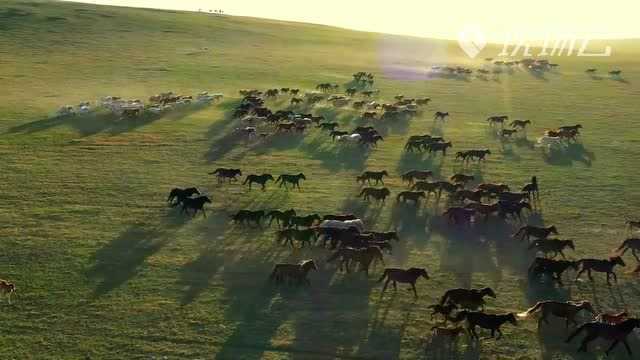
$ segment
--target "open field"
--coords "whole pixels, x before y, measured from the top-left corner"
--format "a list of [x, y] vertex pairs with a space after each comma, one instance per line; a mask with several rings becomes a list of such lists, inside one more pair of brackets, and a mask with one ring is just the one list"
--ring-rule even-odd
[[[558, 57], [559, 68], [538, 78], [521, 69], [488, 80], [420, 79], [421, 69], [438, 63], [479, 67], [484, 62], [468, 60], [453, 42], [363, 33], [321, 26], [237, 17], [51, 2], [10, 0], [0, 3], [0, 177], [3, 199], [0, 205], [0, 236], [3, 246], [0, 277], [17, 283], [18, 295], [13, 304], [0, 303], [3, 332], [0, 342], [9, 358], [188, 358], [252, 359], [367, 358], [383, 359], [424, 357], [431, 321], [427, 310], [448, 288], [492, 286], [499, 297], [489, 300], [489, 312], [522, 311], [541, 299], [587, 299], [600, 311], [626, 309], [640, 315], [640, 282], [628, 272], [637, 265], [629, 254], [618, 285], [607, 287], [602, 276], [596, 276], [596, 285], [569, 282], [563, 289], [528, 284], [525, 271], [533, 255], [524, 245], [507, 238], [514, 228], [496, 220], [470, 233], [451, 229], [439, 217], [445, 205], [432, 202], [417, 211], [389, 200], [383, 207], [359, 199], [355, 176], [364, 170], [387, 169], [392, 175], [387, 184], [394, 194], [405, 188], [397, 175], [412, 168], [427, 168], [446, 178], [462, 169], [452, 155], [461, 149], [491, 148], [487, 163], [466, 169], [485, 182], [505, 182], [518, 188], [537, 174], [543, 201], [530, 222], [558, 225], [561, 237], [575, 240], [577, 249], [569, 257], [606, 257], [627, 235], [623, 222], [640, 211], [638, 84], [640, 80], [639, 41], [613, 41], [611, 58]], [[397, 94], [434, 99], [420, 118], [381, 129], [385, 142], [368, 153], [343, 150], [315, 128], [303, 137], [280, 138], [256, 145], [233, 140], [228, 134], [239, 124], [228, 115], [239, 100], [238, 89], [289, 86], [311, 91], [319, 82], [347, 84], [355, 71], [374, 72], [380, 100], [390, 100]], [[379, 268], [367, 279], [361, 274], [344, 275], [328, 264], [312, 275], [310, 289], [274, 289], [265, 281], [274, 263], [313, 257], [322, 261], [331, 253], [323, 249], [292, 250], [274, 243], [274, 229], [250, 229], [230, 224], [228, 215], [240, 209], [296, 209], [303, 213], [357, 213], [374, 230], [398, 229], [403, 240], [385, 261], [390, 265], [426, 267], [432, 279], [418, 281], [418, 302], [403, 288], [380, 295]], [[602, 346], [594, 354], [576, 355], [577, 342], [565, 345], [563, 323], [558, 320], [538, 334], [535, 321], [529, 319], [517, 327], [505, 326], [502, 340], [485, 340], [475, 348], [462, 338], [453, 359], [597, 359], [604, 356]], [[118, 121], [106, 116], [54, 118], [57, 107], [111, 95], [143, 99], [165, 90], [191, 94], [204, 90], [225, 93], [225, 101], [205, 109], [177, 111], [160, 118], [142, 121]], [[244, 173], [306, 173], [302, 191], [286, 191], [271, 184], [265, 192], [236, 185], [220, 185], [207, 173], [218, 167], [241, 167]], [[165, 198], [171, 187], [197, 186], [213, 196], [207, 218], [189, 219], [166, 207]], [[531, 145], [544, 130], [575, 123], [584, 125], [580, 142], [564, 154], [549, 156]], [[484, 121], [488, 115], [503, 113], [533, 121], [526, 140], [502, 144]], [[407, 156], [402, 148], [408, 136], [424, 133], [440, 133], [454, 144], [448, 157]], [[355, 128], [357, 111], [320, 106], [309, 110], [335, 119], [345, 128]], [[452, 117], [440, 127], [431, 120], [435, 110], [449, 111]], [[622, 80], [609, 79], [604, 70], [622, 68]], [[596, 66], [605, 75], [594, 79], [583, 72]], [[266, 103], [275, 109], [288, 106], [284, 99]], [[611, 358], [628, 358], [622, 346]], [[634, 339], [631, 346], [640, 354], [640, 342]], [[439, 358], [432, 350], [426, 358]]]

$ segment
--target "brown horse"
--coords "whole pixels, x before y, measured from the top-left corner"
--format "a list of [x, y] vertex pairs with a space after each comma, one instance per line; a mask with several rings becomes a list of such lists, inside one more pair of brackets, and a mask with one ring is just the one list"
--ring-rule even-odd
[[628, 354], [632, 356], [632, 352], [626, 338], [634, 329], [640, 327], [640, 319], [634, 318], [623, 321], [619, 324], [613, 325], [597, 322], [593, 322], [587, 323], [579, 327], [566, 341], [568, 344], [575, 336], [584, 331], [587, 333], [580, 346], [577, 352], [587, 352], [587, 345], [594, 340], [601, 338], [613, 341], [605, 353], [608, 356], [611, 351], [621, 342], [624, 344]]
[[546, 256], [551, 253], [551, 257], [555, 257], [559, 254], [566, 259], [566, 258], [563, 252], [564, 248], [569, 248], [575, 251], [575, 246], [572, 240], [545, 239], [538, 239], [533, 242], [528, 248], [530, 250], [534, 249], [543, 253]]
[[521, 237], [520, 238], [521, 241], [525, 239], [529, 241], [531, 236], [540, 239], [545, 239], [551, 234], [559, 235], [557, 229], [555, 226], [543, 227], [539, 227], [528, 225], [521, 227], [513, 236], [513, 238]]
[[381, 292], [384, 293], [389, 283], [392, 282], [395, 291], [397, 289], [397, 282], [410, 284], [414, 293], [414, 297], [417, 299], [418, 298], [417, 291], [415, 285], [416, 282], [419, 277], [423, 277], [428, 280], [429, 278], [427, 271], [423, 268], [410, 268], [406, 270], [397, 268], [386, 268], [383, 274], [379, 279], [378, 282], [382, 282], [386, 277], [386, 281]]
[[358, 248], [344, 247], [339, 249], [327, 259], [327, 263], [330, 263], [340, 258], [340, 270], [345, 269], [347, 273], [349, 273], [351, 263], [359, 263], [359, 271], [364, 271], [368, 276], [368, 271], [371, 264], [377, 260], [381, 262], [384, 265], [383, 255], [381, 249], [377, 246], [369, 246], [365, 248]]
[[259, 175], [251, 174], [246, 177], [244, 183], [243, 181], [243, 185], [249, 184], [249, 189], [251, 190], [253, 182], [261, 185], [261, 189], [264, 191], [266, 189], [266, 185], [267, 181], [274, 181], [273, 175], [269, 174], [263, 174]]
[[365, 180], [368, 184], [371, 184], [371, 180], [375, 180], [375, 185], [378, 185], [378, 183], [382, 183], [383, 186], [384, 184], [383, 178], [386, 176], [390, 176], [386, 170], [381, 170], [383, 171], [367, 171], [363, 172], [360, 176], [357, 177], [357, 181], [363, 184], [364, 184]]
[[0, 279], [0, 292], [6, 295], [8, 303], [11, 304], [11, 295], [15, 293], [16, 291], [16, 285], [6, 280], [4, 280]]
[[211, 172], [207, 174], [212, 175], [216, 175], [219, 183], [224, 181], [224, 179], [227, 179], [230, 183], [233, 179], [233, 181], [238, 181], [237, 176], [242, 176], [242, 173], [240, 169], [226, 168], [218, 168]]
[[468, 182], [472, 181], [476, 178], [475, 177], [471, 175], [460, 174], [456, 174], [452, 176], [451, 175], [450, 180], [455, 183], [460, 183], [464, 185]]
[[517, 120], [517, 119], [508, 124], [513, 128], [518, 128], [525, 129], [527, 125], [528, 125], [532, 124], [530, 120]]
[[528, 273], [530, 277], [536, 277], [545, 274], [547, 274], [551, 276], [553, 280], [557, 281], [559, 285], [563, 286], [562, 279], [561, 280], [562, 275], [567, 269], [572, 268], [576, 271], [578, 270], [578, 265], [576, 261], [561, 260], [545, 259], [547, 258], [536, 257], [530, 266], [529, 265]]
[[624, 240], [620, 246], [615, 250], [618, 251], [620, 256], [622, 256], [627, 252], [625, 251], [631, 250], [632, 254], [636, 259], [640, 263], [640, 259], [637, 254], [637, 251], [640, 251], [640, 238], [631, 238]]
[[429, 170], [411, 170], [401, 175], [401, 178], [403, 182], [407, 182], [411, 185], [416, 180], [427, 180], [428, 178], [433, 176], [433, 172]]
[[607, 284], [610, 285], [610, 277], [613, 276], [615, 282], [617, 283], [617, 276], [613, 270], [616, 265], [625, 266], [626, 265], [620, 256], [615, 256], [606, 260], [600, 259], [582, 259], [577, 261], [578, 265], [581, 265], [581, 270], [577, 273], [576, 278], [576, 282], [582, 273], [586, 271], [590, 280], [593, 281], [593, 278], [591, 274], [592, 271], [597, 272], [603, 272], [607, 274]]
[[421, 198], [426, 198], [426, 195], [424, 191], [405, 191], [398, 193], [397, 198], [396, 197], [397, 202], [404, 202], [411, 201], [415, 203], [417, 206], [419, 203]]
[[275, 265], [269, 279], [279, 284], [287, 280], [291, 283], [298, 285], [305, 284], [310, 285], [310, 282], [307, 277], [309, 270], [318, 270], [316, 263], [311, 259], [306, 259], [297, 264], [281, 263]]
[[585, 310], [590, 312], [595, 315], [595, 312], [590, 302], [586, 301], [575, 302], [569, 301], [565, 302], [551, 301], [542, 301], [537, 303], [526, 311], [517, 315], [520, 317], [526, 318], [537, 312], [541, 312], [541, 316], [538, 320], [538, 328], [542, 327], [542, 322], [549, 324], [547, 317], [551, 315], [565, 319], [565, 328], [568, 329], [570, 323], [577, 325], [575, 318], [578, 312]]
[[380, 201], [384, 202], [386, 199], [390, 194], [390, 193], [389, 189], [385, 187], [383, 188], [374, 188], [368, 187], [366, 188], [365, 188], [360, 192], [359, 197], [361, 197], [366, 201], [368, 201], [370, 197], [372, 197], [378, 201]]
[[495, 293], [491, 288], [474, 289], [458, 288], [447, 290], [440, 301], [441, 306], [449, 302], [457, 305], [463, 308], [470, 309], [475, 309], [479, 307], [484, 307], [484, 296], [489, 296], [495, 298], [497, 297]]

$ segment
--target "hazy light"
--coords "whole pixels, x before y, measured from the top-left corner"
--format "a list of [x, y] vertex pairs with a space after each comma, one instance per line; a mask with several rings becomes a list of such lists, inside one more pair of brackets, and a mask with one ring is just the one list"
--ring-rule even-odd
[[640, 2], [628, 0], [610, 0], [604, 3], [597, 3], [574, 0], [538, 0], [529, 2], [493, 0], [426, 1], [422, 0], [396, 0], [392, 1], [334, 0], [311, 1], [291, 0], [214, 0], [98, 0], [85, 2], [113, 5], [173, 9], [197, 11], [201, 9], [205, 11], [221, 9], [228, 14], [317, 23], [367, 31], [428, 37], [456, 39], [460, 31], [471, 24], [482, 28], [488, 41], [501, 42], [507, 37], [522, 38], [530, 40], [568, 36], [596, 38], [640, 38], [640, 27], [636, 23], [637, 15], [640, 11]]

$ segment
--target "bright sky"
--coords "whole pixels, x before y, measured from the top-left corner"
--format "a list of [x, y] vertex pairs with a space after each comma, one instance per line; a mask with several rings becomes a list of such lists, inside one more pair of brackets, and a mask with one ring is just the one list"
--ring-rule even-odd
[[604, 2], [579, 0], [533, 0], [529, 1], [511, 0], [398, 0], [391, 1], [373, 0], [139, 0], [86, 0], [82, 2], [113, 5], [187, 10], [199, 10], [220, 9], [229, 14], [306, 22], [337, 26], [359, 30], [437, 38], [457, 39], [460, 32], [469, 27], [482, 29], [487, 39], [494, 42], [501, 42], [507, 37], [531, 40], [548, 38], [555, 39], [569, 36], [597, 38], [640, 38], [640, 26], [637, 21], [640, 11], [640, 0], [608, 0]]

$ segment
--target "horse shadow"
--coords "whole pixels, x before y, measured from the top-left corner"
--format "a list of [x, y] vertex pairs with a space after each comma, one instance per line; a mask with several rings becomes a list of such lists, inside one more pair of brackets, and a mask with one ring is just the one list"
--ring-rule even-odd
[[119, 287], [131, 279], [143, 269], [146, 260], [169, 243], [171, 239], [167, 231], [160, 228], [149, 228], [141, 226], [131, 226], [110, 242], [97, 251], [92, 257], [93, 265], [85, 272], [88, 278], [99, 281], [94, 291], [94, 296], [102, 296]]
[[425, 350], [424, 359], [433, 360], [476, 360], [480, 359], [481, 349], [481, 342], [471, 341], [462, 350], [460, 349], [459, 340], [452, 343], [449, 338], [445, 338], [430, 336], [425, 342]]
[[615, 77], [610, 77], [610, 80], [621, 83], [629, 85], [631, 82], [623, 78], [618, 76], [613, 76]]
[[558, 148], [550, 148], [548, 152], [542, 151], [544, 161], [548, 164], [559, 166], [572, 166], [574, 162], [579, 162], [589, 167], [591, 166], [596, 159], [595, 154], [585, 148], [583, 144], [579, 143], [569, 143], [566, 147]]
[[416, 153], [404, 151], [401, 156], [400, 160], [398, 161], [397, 168], [398, 173], [402, 174], [408, 171], [413, 170], [429, 170], [433, 172], [433, 177], [438, 178], [441, 176], [441, 170], [445, 161], [444, 156], [439, 162], [435, 162], [436, 158], [432, 156], [427, 156], [425, 157], [423, 153]]
[[232, 151], [237, 144], [240, 137], [234, 133], [231, 127], [235, 121], [240, 121], [233, 116], [234, 110], [239, 103], [238, 100], [223, 102], [220, 106], [224, 111], [224, 115], [223, 118], [213, 123], [208, 129], [206, 137], [212, 141], [210, 146], [205, 155], [205, 159], [209, 162], [213, 162], [222, 159], [227, 154]]
[[348, 169], [353, 170], [360, 171], [364, 169], [364, 165], [368, 157], [371, 150], [363, 147], [357, 144], [342, 144], [327, 142], [328, 137], [323, 137], [318, 135], [307, 137], [300, 147], [301, 151], [308, 155], [312, 159], [320, 161], [322, 166], [329, 170], [336, 171]]
[[9, 128], [7, 133], [22, 133], [29, 134], [44, 131], [61, 126], [69, 126], [78, 132], [80, 136], [85, 137], [101, 133], [107, 133], [111, 135], [116, 135], [132, 131], [136, 129], [150, 124], [161, 119], [177, 121], [187, 116], [204, 108], [203, 106], [192, 105], [188, 105], [183, 107], [174, 109], [164, 114], [155, 114], [146, 112], [141, 116], [129, 119], [120, 119], [114, 114], [105, 110], [94, 111], [84, 114], [48, 117]]
[[423, 200], [420, 207], [411, 203], [406, 203], [394, 202], [391, 211], [391, 218], [390, 222], [396, 226], [396, 230], [402, 241], [407, 243], [411, 242], [413, 245], [423, 247], [427, 244], [430, 239], [432, 231], [430, 225], [430, 215], [426, 209], [422, 208], [425, 201]]
[[523, 133], [523, 136], [519, 136], [517, 137], [513, 140], [513, 144], [518, 147], [524, 148], [532, 150], [535, 148], [535, 142], [528, 139], [526, 133]]

